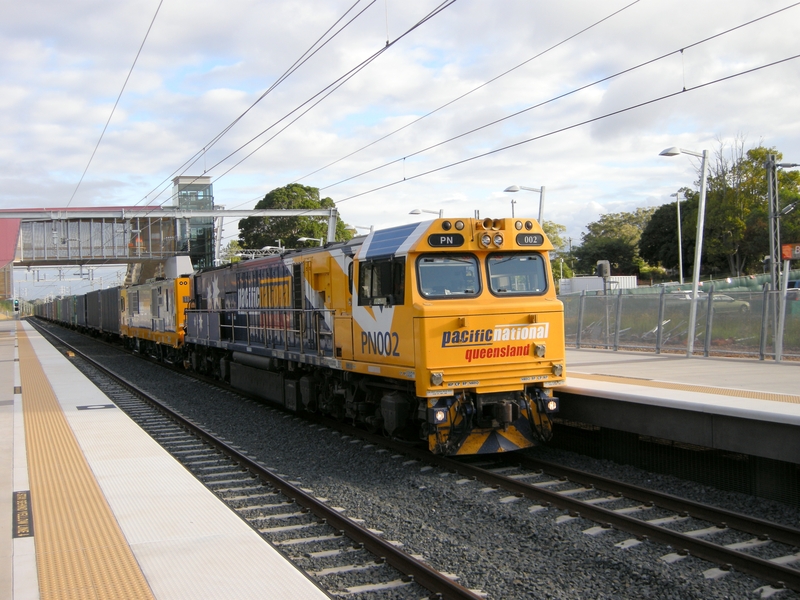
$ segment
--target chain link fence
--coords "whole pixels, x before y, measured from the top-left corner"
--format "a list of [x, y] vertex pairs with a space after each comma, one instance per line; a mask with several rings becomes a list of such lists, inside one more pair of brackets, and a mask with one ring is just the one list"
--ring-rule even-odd
[[[670, 292], [662, 287], [660, 293], [632, 294], [626, 289], [607, 294], [590, 292], [560, 296], [565, 308], [565, 330], [567, 345], [577, 348], [625, 349], [675, 353], [687, 351], [692, 291]], [[733, 291], [715, 292], [712, 285], [709, 291], [698, 295], [694, 348], [693, 355], [758, 357], [763, 360], [800, 359], [800, 290], [789, 290], [786, 301], [783, 335], [779, 335], [781, 304], [780, 291]]]

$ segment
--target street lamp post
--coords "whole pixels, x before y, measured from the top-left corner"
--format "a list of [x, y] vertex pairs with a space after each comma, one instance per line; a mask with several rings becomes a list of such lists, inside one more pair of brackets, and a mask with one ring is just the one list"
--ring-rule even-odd
[[[538, 188], [525, 187], [525, 186], [512, 185], [506, 188], [503, 192], [510, 193], [517, 192], [521, 190], [536, 192], [540, 194], [539, 211], [538, 221], [541, 226], [543, 223], [543, 211], [545, 192], [545, 186]], [[513, 200], [512, 203], [512, 218], [514, 215], [514, 211]]]
[[708, 151], [704, 150], [700, 153], [676, 147], [671, 147], [660, 152], [660, 156], [675, 156], [681, 154], [686, 154], [701, 158], [701, 174], [700, 197], [698, 209], [697, 230], [693, 270], [692, 293], [687, 348], [687, 356], [691, 357], [693, 353], [696, 325], [699, 279], [700, 273], [706, 198]]
[[682, 252], [681, 220], [680, 207], [680, 192], [669, 195], [675, 197], [676, 197], [677, 215], [678, 250], [679, 266], [679, 281], [682, 286], [684, 283], [683, 273]]
[[302, 237], [301, 237], [297, 239], [299, 242], [314, 241], [319, 242], [319, 246], [323, 246], [324, 244], [324, 238]]

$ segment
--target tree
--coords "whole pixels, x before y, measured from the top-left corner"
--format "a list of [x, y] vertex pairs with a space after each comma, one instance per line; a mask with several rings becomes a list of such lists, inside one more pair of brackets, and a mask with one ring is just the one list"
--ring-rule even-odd
[[622, 239], [637, 246], [642, 233], [655, 210], [654, 208], [638, 208], [633, 212], [624, 212], [601, 215], [600, 219], [587, 225], [588, 233], [581, 235], [584, 242], [593, 238], [611, 238]]
[[551, 264], [555, 278], [569, 278], [573, 276], [573, 272], [569, 262], [570, 254], [567, 240], [564, 236], [567, 230], [566, 226], [550, 221], [543, 221], [542, 228], [555, 249], [550, 255]]
[[574, 250], [578, 263], [578, 269], [585, 273], [593, 273], [598, 260], [609, 260], [614, 271], [621, 274], [637, 274], [640, 262], [638, 247], [642, 233], [655, 210], [654, 208], [638, 208], [633, 212], [613, 213], [602, 215], [598, 221], [590, 223], [586, 226], [589, 232], [582, 234], [582, 245]]
[[550, 221], [544, 221], [542, 224], [542, 229], [544, 230], [545, 234], [555, 248], [555, 254], [561, 254], [567, 252], [567, 244], [564, 235], [567, 231], [566, 226]]
[[237, 240], [231, 240], [224, 249], [222, 253], [224, 257], [226, 257], [227, 261], [231, 263], [236, 263], [241, 261], [241, 257], [237, 255], [242, 249], [241, 243]]
[[[721, 141], [709, 163], [702, 263], [703, 269], [737, 276], [762, 272], [761, 258], [769, 253], [769, 212], [765, 164], [768, 154], [774, 154], [780, 163], [783, 155], [775, 149], [758, 146], [745, 151], [743, 139], [738, 138], [728, 147]], [[643, 234], [640, 246], [641, 257], [650, 262], [672, 269], [677, 265], [677, 240], [675, 203], [658, 208]], [[681, 203], [684, 273], [690, 272], [693, 266], [699, 192], [681, 188], [688, 201]], [[800, 197], [800, 173], [796, 171], [778, 170], [779, 202], [783, 208]], [[800, 241], [800, 210], [780, 217], [781, 241]]]
[[575, 249], [574, 253], [578, 261], [577, 266], [581, 272], [594, 274], [598, 260], [608, 260], [611, 264], [614, 274], [634, 274], [638, 272], [637, 255], [636, 248], [634, 244], [623, 238], [607, 237], [592, 237], [584, 240], [583, 244]]
[[[762, 272], [761, 258], [769, 253], [769, 208], [765, 164], [768, 154], [775, 154], [779, 163], [783, 155], [775, 149], [762, 146], [753, 147], [745, 152], [743, 139], [738, 138], [728, 147], [721, 141], [709, 166], [704, 239], [704, 251], [703, 264], [713, 271], [727, 272], [734, 276]], [[779, 169], [778, 176], [779, 197], [783, 206], [800, 193], [800, 173]], [[797, 231], [798, 220], [796, 215], [781, 217], [781, 230]]]
[[[297, 239], [302, 237], [327, 239], [327, 217], [312, 217], [298, 216], [296, 217], [248, 217], [239, 222], [239, 240], [243, 248], [252, 249], [259, 249], [266, 246], [298, 247], [304, 244]], [[266, 194], [264, 198], [256, 204], [255, 209], [308, 209], [331, 208], [335, 206], [331, 198], [319, 198], [319, 189], [294, 183], [273, 190]], [[346, 241], [352, 238], [352, 233], [347, 230], [344, 222], [338, 217], [335, 237], [337, 241]]]
[[[677, 269], [679, 265], [677, 207], [677, 203], [668, 203], [657, 208], [653, 213], [641, 236], [639, 244], [639, 253], [642, 259], [655, 266], [660, 265], [667, 269]], [[696, 218], [699, 194], [686, 188], [682, 188], [678, 193], [678, 199], [685, 198], [680, 204], [682, 258], [684, 273], [690, 272], [694, 261], [693, 255], [694, 241], [696, 237], [696, 228], [691, 225], [696, 222]]]

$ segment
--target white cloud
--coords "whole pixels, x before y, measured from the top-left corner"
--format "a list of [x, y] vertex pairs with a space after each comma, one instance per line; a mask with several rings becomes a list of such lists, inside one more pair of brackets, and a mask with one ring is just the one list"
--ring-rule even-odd
[[[673, 191], [696, 180], [695, 165], [686, 157], [667, 159], [656, 156], [667, 145], [714, 149], [716, 139], [745, 135], [749, 142], [779, 147], [787, 160], [800, 161], [800, 126], [793, 117], [800, 92], [796, 60], [559, 133], [547, 134], [608, 113], [796, 54], [796, 8], [663, 60], [415, 156], [420, 149], [715, 34], [782, 7], [778, 1], [709, 3], [675, 0], [669, 3], [641, 2], [418, 123], [306, 179], [306, 185], [326, 186], [396, 160], [384, 168], [322, 191], [337, 201], [387, 185], [384, 189], [340, 203], [341, 215], [351, 224], [383, 226], [415, 220], [407, 212], [416, 207], [443, 208], [448, 215], [510, 215], [512, 196], [501, 192], [508, 185], [546, 186], [545, 217], [567, 225], [569, 235], [577, 240], [585, 224], [603, 214], [666, 202]], [[178, 0], [163, 5], [103, 141], [73, 205], [130, 204], [139, 201], [241, 114], [353, 3], [328, 0], [318, 2], [235, 0], [226, 3]], [[253, 203], [267, 192], [329, 164], [538, 54], [625, 5], [574, 0], [558, 3], [533, 3], [528, 0], [460, 0], [395, 45], [258, 152], [215, 183], [216, 201], [229, 207]], [[0, 206], [64, 206], [78, 183], [157, 6], [156, 0], [113, 3], [87, 0], [59, 3], [35, 1], [6, 6], [0, 32], [5, 61], [0, 64]], [[433, 0], [392, 0], [375, 4], [259, 104], [196, 164], [192, 173], [202, 172], [267, 128], [383, 46], [394, 39], [439, 4]], [[536, 194], [516, 194], [516, 214], [538, 214]], [[543, 138], [444, 170], [433, 170], [537, 136]], [[208, 174], [217, 177], [254, 148], [253, 144]], [[283, 127], [277, 124], [257, 145]]]

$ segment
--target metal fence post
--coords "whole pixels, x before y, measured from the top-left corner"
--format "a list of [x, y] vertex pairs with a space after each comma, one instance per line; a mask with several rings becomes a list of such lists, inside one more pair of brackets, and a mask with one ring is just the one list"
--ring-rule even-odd
[[622, 308], [622, 295], [623, 289], [618, 290], [615, 320], [614, 349], [617, 352], [619, 348], [620, 327]]
[[762, 309], [762, 311], [760, 345], [760, 354], [759, 356], [760, 360], [765, 360], [766, 354], [766, 343], [768, 328], [767, 317], [768, 319], [769, 295], [770, 286], [766, 282], [764, 285], [764, 295]]
[[783, 280], [780, 287], [779, 296], [778, 334], [775, 341], [775, 361], [781, 361], [783, 352], [783, 342], [786, 310], [787, 298], [787, 291], [789, 276], [790, 261], [785, 259], [783, 269]]
[[585, 300], [585, 290], [581, 290], [579, 302], [578, 319], [578, 323], [576, 337], [576, 349], [580, 349], [581, 347], [582, 332], [583, 326], [583, 320]]
[[714, 285], [712, 283], [710, 289], [707, 295], [707, 308], [706, 327], [704, 343], [704, 356], [708, 358], [710, 351], [710, 346], [712, 334], [713, 318], [713, 309]]
[[660, 291], [658, 313], [658, 319], [656, 331], [656, 348], [655, 350], [656, 354], [660, 354], [663, 340], [663, 325], [666, 295], [665, 296], [666, 288], [662, 287]]

